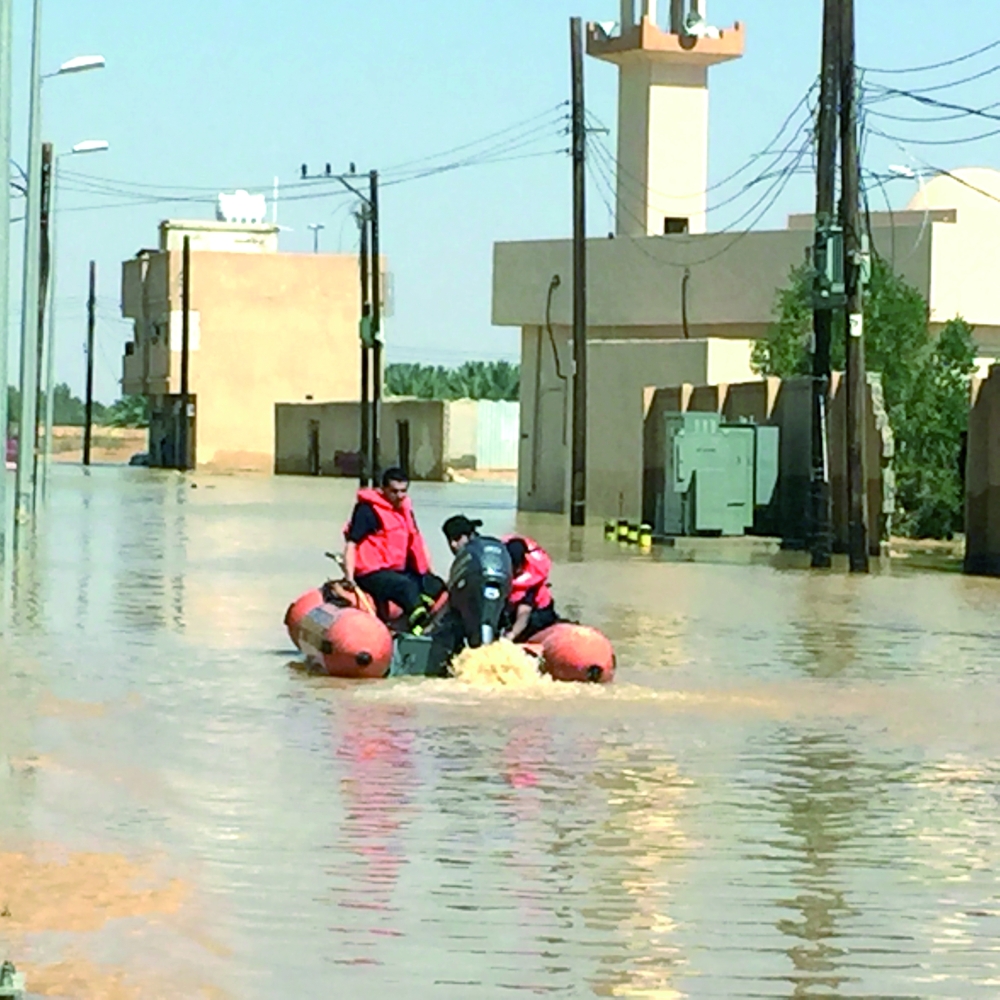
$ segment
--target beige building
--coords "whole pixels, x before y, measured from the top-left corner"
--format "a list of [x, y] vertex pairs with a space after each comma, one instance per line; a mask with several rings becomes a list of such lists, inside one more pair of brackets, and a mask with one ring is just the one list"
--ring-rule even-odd
[[[622, 0], [621, 22], [613, 30], [588, 26], [588, 53], [619, 64], [618, 230], [613, 238], [588, 240], [588, 514], [598, 517], [641, 515], [643, 392], [648, 388], [742, 382], [755, 378], [748, 362], [753, 341], [769, 335], [777, 290], [787, 285], [791, 269], [805, 262], [814, 237], [812, 215], [792, 215], [784, 230], [707, 233], [704, 222], [707, 163], [707, 67], [741, 55], [745, 32], [741, 24], [721, 32], [704, 23], [701, 3], [671, 0], [669, 25], [659, 27], [655, 0], [643, 0], [643, 16], [635, 20], [633, 0]], [[519, 505], [522, 510], [568, 511], [571, 399], [572, 247], [569, 240], [498, 243], [494, 248], [493, 324], [521, 329], [521, 459], [519, 469]], [[991, 278], [1000, 258], [1000, 195], [1000, 173], [972, 169], [928, 180], [915, 175], [919, 190], [905, 212], [871, 214], [874, 248], [929, 301], [932, 331], [959, 314], [973, 324], [984, 365], [1000, 355], [1000, 284]]]
[[122, 314], [134, 322], [134, 336], [124, 349], [122, 391], [151, 398], [150, 455], [154, 465], [173, 466], [178, 450], [182, 336], [182, 249], [184, 236], [190, 236], [191, 253], [189, 339], [192, 455], [198, 466], [219, 469], [273, 471], [275, 459], [274, 404], [310, 400], [357, 400], [360, 392], [358, 324], [360, 315], [357, 257], [349, 255], [279, 253], [277, 226], [256, 222], [168, 221], [161, 224], [158, 250], [145, 250], [122, 265]]

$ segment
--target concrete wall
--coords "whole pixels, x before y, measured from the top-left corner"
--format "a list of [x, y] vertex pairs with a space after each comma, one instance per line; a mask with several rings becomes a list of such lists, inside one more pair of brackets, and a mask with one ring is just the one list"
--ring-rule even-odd
[[972, 389], [972, 403], [969, 420], [966, 471], [966, 542], [965, 571], [973, 574], [1000, 575], [1000, 366], [993, 366], [986, 380], [975, 380]]
[[209, 220], [194, 220], [190, 221], [166, 220], [160, 224], [159, 250], [164, 251], [182, 251], [185, 236], [189, 237], [191, 250], [251, 253], [277, 253], [279, 226], [273, 224], [231, 223]]
[[446, 466], [456, 469], [472, 469], [476, 467], [477, 429], [478, 413], [476, 400], [456, 400], [448, 402], [445, 406], [445, 442], [443, 459]]
[[[772, 322], [776, 291], [786, 286], [791, 268], [802, 264], [813, 239], [811, 226], [778, 231], [588, 240], [588, 323], [596, 337], [668, 336], [682, 338], [682, 290], [685, 267], [690, 271], [686, 292], [690, 337], [727, 337], [757, 339], [766, 336]], [[544, 326], [550, 281], [557, 273], [562, 281], [551, 297], [551, 323], [568, 328], [572, 322], [572, 248], [569, 240], [498, 243], [494, 248], [493, 293], [493, 324], [501, 326]], [[876, 247], [888, 258], [893, 253], [899, 273], [925, 295], [930, 292], [931, 247], [941, 226], [922, 223], [922, 214], [873, 227]]]
[[519, 402], [478, 400], [477, 407], [476, 468], [482, 470], [516, 470], [518, 462], [519, 440]]
[[[348, 255], [293, 254], [192, 251], [191, 272], [192, 321], [190, 387], [198, 399], [196, 450], [199, 466], [269, 471], [275, 466], [274, 404], [314, 398], [329, 400], [357, 399], [360, 392], [357, 328], [359, 316], [356, 257]], [[173, 251], [126, 262], [123, 268], [122, 313], [136, 321], [135, 336], [123, 360], [123, 391], [153, 395], [180, 391], [180, 336], [171, 343], [170, 330], [179, 328], [181, 252]]]
[[[643, 389], [652, 382], [705, 384], [753, 379], [749, 363], [752, 346], [748, 341], [625, 339], [592, 338], [588, 342], [588, 450], [587, 511], [593, 517], [638, 516], [642, 503]], [[570, 372], [569, 330], [554, 327], [551, 341], [544, 329], [524, 330], [521, 379], [521, 448], [519, 468], [519, 508], [532, 511], [565, 511], [568, 500], [570, 423], [568, 382], [558, 377], [554, 360], [558, 354], [563, 375]]]
[[[314, 427], [318, 434], [318, 475], [356, 477], [360, 436], [360, 404], [356, 402], [341, 403], [315, 403], [279, 404], [274, 407], [275, 472], [279, 474], [316, 475], [311, 463], [310, 427]], [[440, 481], [444, 471], [443, 457], [445, 433], [445, 402], [425, 400], [393, 400], [384, 402], [381, 408], [380, 441], [382, 467], [400, 464], [398, 424], [403, 421], [408, 422], [410, 444], [409, 469], [412, 479]]]

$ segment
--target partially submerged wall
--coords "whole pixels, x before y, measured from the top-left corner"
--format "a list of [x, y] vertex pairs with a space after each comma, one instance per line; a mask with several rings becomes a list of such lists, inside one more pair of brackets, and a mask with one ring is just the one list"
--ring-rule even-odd
[[1000, 576], [1000, 366], [994, 365], [985, 380], [974, 380], [969, 421], [966, 466], [966, 540], [965, 571], [972, 574]]

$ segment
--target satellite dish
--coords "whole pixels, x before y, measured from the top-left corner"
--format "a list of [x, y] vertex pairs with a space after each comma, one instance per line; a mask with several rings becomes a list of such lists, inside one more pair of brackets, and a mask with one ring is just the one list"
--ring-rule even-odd
[[683, 26], [683, 33], [690, 36], [698, 38], [707, 38], [718, 39], [721, 34], [719, 29], [708, 24], [702, 16], [695, 10], [691, 10], [685, 18]]
[[618, 25], [618, 23], [614, 21], [606, 21], [602, 22], [596, 22], [595, 27], [601, 32], [605, 39], [609, 39], [613, 36]]

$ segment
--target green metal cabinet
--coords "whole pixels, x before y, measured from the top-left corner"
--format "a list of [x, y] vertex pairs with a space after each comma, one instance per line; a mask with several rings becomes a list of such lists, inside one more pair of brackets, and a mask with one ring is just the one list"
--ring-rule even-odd
[[755, 509], [769, 504], [776, 485], [778, 472], [778, 428], [761, 426], [750, 423], [724, 424], [717, 413], [690, 412], [665, 414], [665, 475], [662, 489], [657, 497], [656, 530], [662, 535], [741, 535], [754, 526]]

